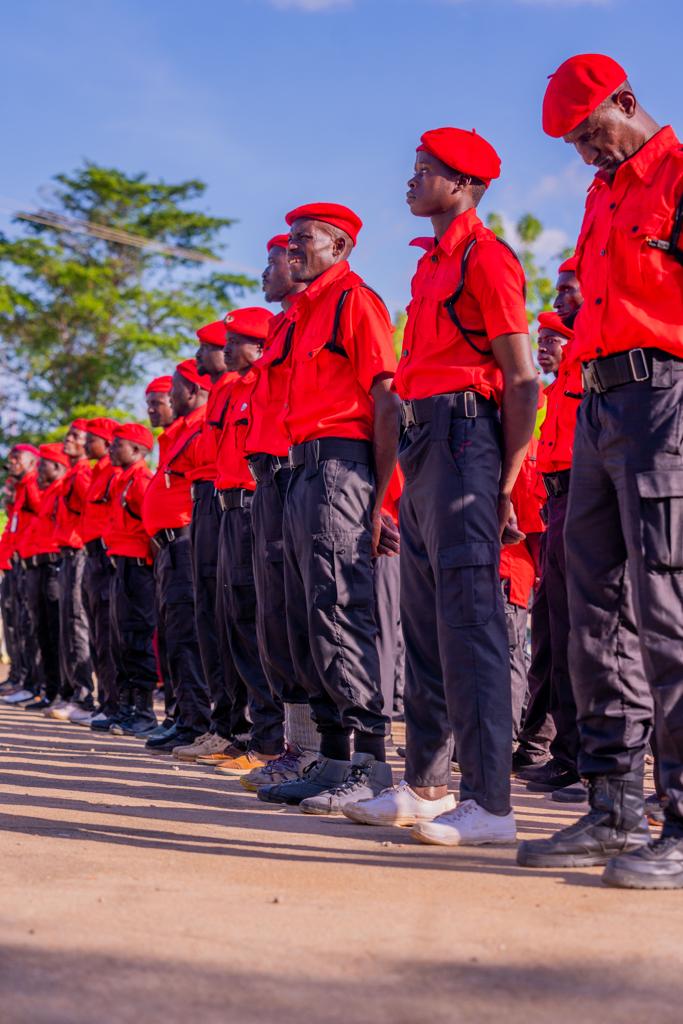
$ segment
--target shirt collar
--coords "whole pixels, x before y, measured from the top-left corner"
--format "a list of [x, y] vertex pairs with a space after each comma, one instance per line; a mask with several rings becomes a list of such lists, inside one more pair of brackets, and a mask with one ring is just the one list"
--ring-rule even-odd
[[448, 255], [452, 255], [455, 250], [458, 246], [472, 231], [479, 221], [479, 219], [476, 208], [471, 208], [455, 218], [439, 241], [434, 247], [435, 249], [439, 248]]
[[348, 261], [344, 260], [329, 268], [325, 271], [309, 285], [304, 291], [300, 293], [300, 299], [289, 308], [292, 313], [303, 305], [304, 300], [310, 302], [314, 301], [326, 288], [349, 272], [350, 269]]
[[[651, 179], [661, 158], [670, 150], [680, 145], [679, 141], [672, 127], [668, 125], [661, 128], [635, 153], [618, 167], [615, 177], [624, 173], [633, 173], [646, 183]], [[609, 179], [600, 171], [595, 178], [609, 183]]]

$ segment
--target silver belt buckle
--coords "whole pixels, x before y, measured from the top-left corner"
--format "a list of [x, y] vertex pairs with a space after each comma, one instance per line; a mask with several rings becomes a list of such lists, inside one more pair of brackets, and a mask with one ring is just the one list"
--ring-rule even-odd
[[[629, 363], [633, 376], [634, 381], [641, 382], [650, 378], [650, 372], [646, 360], [645, 354], [642, 348], [629, 350], [628, 355]], [[640, 362], [640, 375], [637, 366], [638, 358]]]
[[402, 403], [402, 415], [404, 428], [408, 428], [417, 424], [414, 408], [412, 400], [404, 400]]
[[587, 390], [599, 393], [604, 393], [604, 389], [601, 383], [594, 361], [582, 365], [582, 374], [584, 385]]
[[465, 418], [477, 418], [477, 411], [476, 394], [471, 391], [466, 391], [464, 394], [464, 406]]
[[226, 507], [223, 495], [221, 491], [217, 491], [218, 502], [222, 512], [226, 512]]
[[290, 470], [294, 470], [293, 455], [293, 447], [290, 447], [288, 451], [287, 460], [287, 465]]

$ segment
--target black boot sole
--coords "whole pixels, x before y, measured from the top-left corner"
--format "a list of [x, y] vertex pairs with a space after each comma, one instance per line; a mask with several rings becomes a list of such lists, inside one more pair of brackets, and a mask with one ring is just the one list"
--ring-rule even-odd
[[603, 855], [595, 854], [551, 854], [535, 853], [531, 851], [526, 851], [520, 846], [517, 853], [517, 865], [525, 867], [576, 867], [574, 868], [605, 866], [611, 858], [618, 854], [612, 853], [607, 853]]
[[602, 876], [602, 882], [609, 887], [648, 890], [670, 890], [683, 888], [683, 870], [672, 876], [652, 876], [644, 875], [608, 865]]

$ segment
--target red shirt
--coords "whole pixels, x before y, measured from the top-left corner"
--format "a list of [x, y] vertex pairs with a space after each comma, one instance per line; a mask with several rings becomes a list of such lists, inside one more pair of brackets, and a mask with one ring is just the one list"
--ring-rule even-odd
[[252, 416], [251, 397], [259, 376], [256, 368], [252, 367], [234, 383], [229, 399], [222, 433], [219, 441], [215, 485], [217, 490], [233, 488], [255, 489], [255, 482], [249, 470], [245, 457], [244, 441]]
[[24, 542], [26, 534], [36, 517], [40, 506], [41, 494], [38, 483], [36, 470], [31, 470], [20, 479], [15, 481], [15, 489], [14, 498], [11, 506], [8, 510], [8, 520], [10, 539], [13, 551], [17, 551], [24, 558]]
[[[512, 500], [519, 529], [526, 534], [541, 533], [546, 529], [541, 517], [541, 509], [542, 501], [539, 497], [537, 486], [538, 473], [537, 466], [537, 450], [538, 442], [532, 438], [519, 474], [512, 491]], [[509, 598], [510, 603], [527, 608], [536, 577], [536, 568], [534, 560], [525, 541], [512, 545], [501, 546], [500, 569], [501, 579], [510, 581]]]
[[570, 468], [572, 463], [573, 445], [577, 412], [583, 393], [580, 364], [573, 355], [573, 343], [569, 342], [564, 351], [556, 379], [545, 388], [547, 403], [546, 415], [541, 427], [540, 438], [538, 445], [537, 468], [539, 473], [556, 473]]
[[113, 514], [112, 497], [112, 487], [115, 480], [121, 472], [120, 468], [112, 465], [109, 456], [105, 455], [93, 467], [90, 485], [88, 490], [82, 515], [80, 531], [84, 544], [92, 540], [103, 537], [110, 527]]
[[70, 468], [62, 479], [57, 512], [57, 539], [61, 547], [83, 548], [83, 542], [81, 534], [81, 518], [85, 505], [86, 497], [90, 484], [92, 472], [90, 462], [84, 457]]
[[183, 527], [191, 522], [192, 514], [191, 483], [186, 474], [195, 464], [195, 450], [199, 442], [203, 423], [206, 416], [206, 404], [175, 421], [165, 433], [170, 442], [168, 447], [160, 441], [160, 463], [145, 494], [143, 513], [144, 526], [149, 535], [153, 536], [162, 529]]
[[528, 334], [524, 292], [524, 272], [517, 259], [479, 219], [473, 208], [456, 218], [441, 238], [420, 258], [412, 283], [412, 297], [407, 313], [402, 352], [394, 382], [395, 389], [402, 399], [414, 399], [467, 389], [476, 391], [501, 403], [503, 384], [502, 372], [491, 353], [482, 354], [469, 345], [449, 316], [444, 301], [453, 295], [460, 281], [463, 255], [470, 240], [477, 239], [468, 257], [463, 290], [454, 307], [462, 326], [469, 331], [484, 331], [483, 335], [473, 335], [472, 340], [478, 349], [490, 350], [490, 340], [505, 334]]
[[589, 189], [584, 218], [577, 244], [578, 276], [585, 301], [575, 322], [575, 356], [583, 361], [637, 347], [657, 347], [683, 359], [683, 268], [669, 253], [648, 246], [648, 239], [669, 240], [676, 205], [683, 194], [683, 148], [670, 126], [661, 129], [637, 153], [620, 165], [611, 181], [599, 171]]
[[113, 514], [106, 540], [108, 553], [114, 555], [145, 558], [148, 564], [152, 564], [150, 537], [144, 527], [142, 519], [145, 494], [154, 475], [144, 460], [140, 460], [118, 474], [112, 485], [112, 503]]
[[216, 461], [218, 444], [229, 396], [233, 385], [238, 378], [239, 374], [225, 372], [211, 388], [206, 406], [206, 415], [198, 442], [191, 452], [196, 463], [185, 474], [190, 481], [214, 481], [217, 470]]
[[399, 521], [399, 504], [403, 489], [404, 483], [404, 474], [397, 463], [391, 478], [384, 497], [381, 511], [391, 516], [397, 525]]
[[[326, 271], [303, 291], [289, 313], [296, 324], [292, 340], [292, 363], [285, 417], [285, 426], [292, 445], [323, 437], [338, 437], [371, 440], [373, 436], [373, 401], [369, 393], [377, 377], [393, 377], [396, 366], [389, 315], [382, 302], [349, 267], [345, 260]], [[332, 351], [326, 347], [332, 339], [335, 316], [342, 293], [349, 290], [342, 309], [335, 341], [339, 351]]]
[[50, 484], [44, 490], [40, 491], [40, 504], [38, 513], [26, 535], [22, 552], [24, 559], [34, 555], [59, 552], [60, 546], [57, 537], [57, 513], [60, 492], [65, 476]]
[[13, 547], [9, 531], [9, 522], [7, 522], [0, 538], [0, 572], [11, 569], [11, 558], [13, 551]]
[[287, 455], [289, 446], [289, 436], [284, 422], [288, 398], [292, 366], [290, 355], [295, 322], [291, 314], [299, 296], [286, 311], [278, 313], [269, 323], [269, 332], [263, 355], [253, 368], [258, 375], [252, 391], [251, 400], [252, 415], [246, 430], [244, 441], [245, 450], [252, 455], [261, 453], [283, 457]]

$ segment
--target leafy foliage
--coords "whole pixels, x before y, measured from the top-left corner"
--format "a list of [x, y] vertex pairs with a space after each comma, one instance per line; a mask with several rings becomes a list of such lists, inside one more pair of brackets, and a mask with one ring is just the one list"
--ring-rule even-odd
[[113, 404], [127, 405], [126, 390], [144, 379], [156, 359], [174, 360], [182, 348], [194, 345], [196, 327], [220, 315], [257, 282], [246, 276], [221, 272], [218, 264], [199, 264], [185, 257], [94, 235], [85, 230], [65, 231], [62, 218], [121, 230], [153, 243], [217, 256], [222, 247], [220, 238], [234, 221], [202, 212], [195, 207], [206, 189], [199, 179], [170, 184], [87, 161], [73, 173], [56, 175], [49, 213], [44, 211], [43, 223], [24, 222], [16, 238], [0, 234], [0, 372], [2, 376], [2, 415], [4, 436], [45, 435], [71, 419], [80, 410], [97, 407], [110, 415]]

